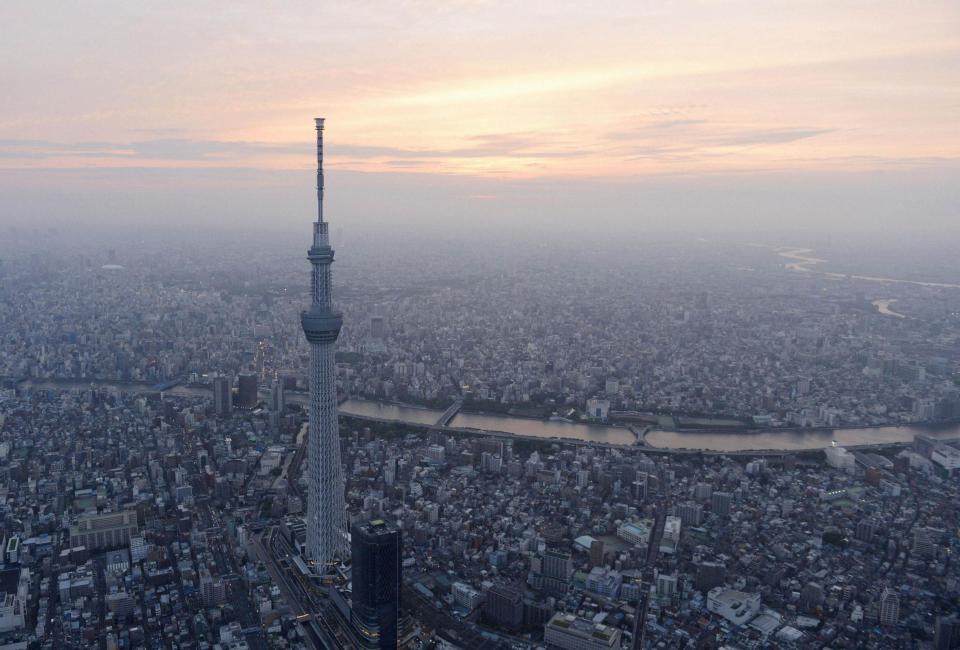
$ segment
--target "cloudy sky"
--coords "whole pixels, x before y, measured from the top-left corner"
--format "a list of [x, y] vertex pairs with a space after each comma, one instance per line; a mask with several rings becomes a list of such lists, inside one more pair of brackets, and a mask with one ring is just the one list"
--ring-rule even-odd
[[0, 42], [0, 218], [155, 219], [174, 209], [181, 218], [269, 220], [272, 205], [281, 224], [297, 223], [296, 211], [309, 208], [313, 116], [328, 117], [328, 168], [344, 193], [335, 204], [346, 214], [366, 221], [413, 215], [440, 221], [472, 220], [492, 211], [535, 224], [545, 211], [564, 221], [586, 208], [639, 224], [665, 221], [786, 222], [922, 225], [933, 230], [960, 216], [960, 3], [950, 0], [644, 0], [596, 2], [463, 0], [387, 2], [13, 2], [0, 3], [4, 35]]

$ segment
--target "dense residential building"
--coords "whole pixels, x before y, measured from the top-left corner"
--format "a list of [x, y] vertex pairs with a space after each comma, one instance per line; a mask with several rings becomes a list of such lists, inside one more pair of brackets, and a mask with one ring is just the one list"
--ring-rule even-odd
[[718, 491], [711, 494], [711, 508], [712, 512], [720, 516], [726, 516], [730, 514], [730, 511], [733, 500], [733, 495], [728, 492]]
[[622, 575], [617, 571], [601, 567], [594, 567], [589, 573], [586, 578], [585, 585], [586, 590], [605, 597], [614, 598], [618, 596], [623, 579]]
[[890, 587], [885, 587], [880, 597], [880, 614], [879, 616], [881, 625], [891, 626], [899, 624], [899, 618], [900, 600], [896, 591]]

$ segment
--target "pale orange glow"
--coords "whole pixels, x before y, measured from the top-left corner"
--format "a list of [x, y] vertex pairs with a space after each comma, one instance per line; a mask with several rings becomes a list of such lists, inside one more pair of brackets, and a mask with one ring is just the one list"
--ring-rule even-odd
[[668, 3], [613, 2], [594, 7], [557, 6], [553, 3], [454, 3], [291, 5], [284, 15], [200, 4], [180, 15], [118, 3], [101, 16], [58, 10], [0, 7], [0, 19], [19, 28], [1, 47], [7, 98], [0, 108], [0, 168], [173, 167], [309, 168], [314, 157], [309, 142], [312, 116], [326, 114], [331, 134], [329, 163], [332, 169], [402, 173], [407, 171], [519, 178], [542, 176], [622, 177], [772, 170], [864, 170], [923, 165], [960, 156], [960, 5], [950, 0], [825, 2], [700, 1]]

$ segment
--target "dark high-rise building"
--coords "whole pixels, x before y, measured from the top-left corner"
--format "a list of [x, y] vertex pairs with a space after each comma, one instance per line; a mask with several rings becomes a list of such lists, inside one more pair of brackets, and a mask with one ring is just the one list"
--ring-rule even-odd
[[244, 374], [238, 376], [238, 406], [241, 408], [252, 408], [256, 406], [259, 400], [258, 395], [258, 383], [256, 375], [250, 374]]
[[283, 413], [286, 403], [285, 389], [283, 382], [278, 379], [274, 381], [271, 389], [270, 410], [276, 413]]
[[523, 624], [524, 612], [523, 593], [516, 588], [506, 585], [496, 585], [487, 590], [483, 608], [483, 618], [489, 624], [508, 631], [518, 631]]
[[394, 526], [380, 519], [352, 526], [351, 532], [352, 546], [352, 622], [358, 633], [375, 648], [397, 648], [400, 609], [401, 567], [401, 532]]
[[726, 569], [724, 564], [717, 562], [702, 562], [698, 567], [695, 583], [696, 588], [704, 593], [715, 587], [721, 586], [725, 584], [726, 576]]
[[554, 611], [553, 607], [546, 601], [531, 599], [525, 599], [523, 602], [523, 626], [527, 628], [541, 628], [548, 622], [553, 615]]
[[952, 650], [960, 648], [960, 619], [955, 615], [953, 616], [938, 616], [935, 621], [934, 640], [934, 650]]
[[230, 414], [232, 410], [232, 388], [230, 378], [223, 376], [218, 376], [213, 379], [214, 408], [217, 415], [222, 416], [226, 416]]
[[592, 541], [590, 548], [590, 563], [591, 567], [599, 567], [604, 565], [604, 542], [596, 539]]
[[383, 340], [386, 334], [385, 323], [383, 317], [373, 317], [371, 320], [371, 338]]

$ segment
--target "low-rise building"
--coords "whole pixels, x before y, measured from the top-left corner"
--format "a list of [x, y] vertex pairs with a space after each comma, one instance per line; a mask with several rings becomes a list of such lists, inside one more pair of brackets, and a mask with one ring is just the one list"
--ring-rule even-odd
[[731, 623], [738, 625], [744, 625], [754, 618], [760, 611], [761, 599], [759, 594], [752, 594], [722, 587], [717, 587], [708, 591], [707, 600], [707, 611], [718, 614]]
[[128, 545], [130, 541], [130, 537], [136, 535], [139, 530], [136, 511], [126, 510], [127, 511], [98, 514], [84, 514], [80, 516], [76, 524], [70, 527], [70, 547], [84, 546], [88, 549], [95, 550], [110, 549]]
[[619, 647], [622, 634], [619, 629], [600, 624], [596, 624], [566, 613], [557, 613], [546, 625], [544, 631], [544, 640], [549, 647], [567, 650], [601, 650]]
[[618, 527], [617, 536], [621, 539], [631, 544], [640, 545], [645, 545], [649, 543], [651, 529], [647, 522], [643, 521], [636, 522], [628, 521], [623, 523]]
[[454, 582], [451, 586], [451, 592], [456, 604], [471, 611], [479, 606], [483, 602], [482, 594], [471, 586], [462, 582]]

